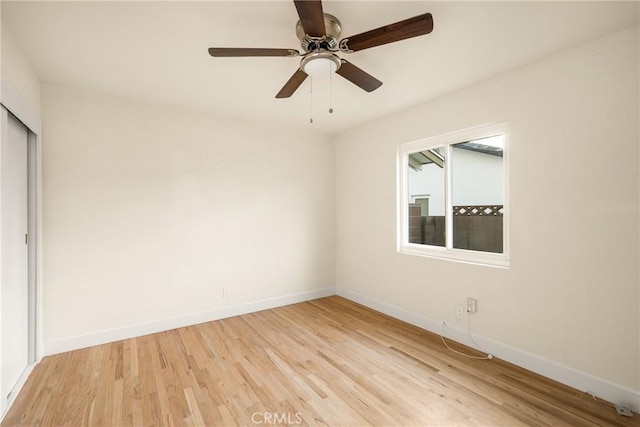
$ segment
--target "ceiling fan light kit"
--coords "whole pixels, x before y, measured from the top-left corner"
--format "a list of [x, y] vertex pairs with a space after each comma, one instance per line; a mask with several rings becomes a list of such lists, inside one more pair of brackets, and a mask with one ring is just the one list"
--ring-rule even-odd
[[327, 51], [317, 51], [319, 52], [314, 52], [307, 55], [302, 59], [300, 67], [306, 74], [314, 78], [319, 77], [327, 76], [331, 73], [335, 72], [341, 67], [341, 59], [336, 55]]
[[209, 54], [214, 57], [255, 57], [268, 56], [290, 57], [301, 56], [300, 66], [277, 94], [275, 98], [288, 98], [295, 92], [308, 76], [319, 77], [330, 75], [334, 72], [366, 91], [370, 92], [380, 87], [382, 82], [346, 60], [339, 57], [337, 53], [349, 54], [358, 51], [423, 35], [429, 34], [433, 29], [433, 20], [431, 14], [427, 13], [346, 38], [340, 39], [342, 25], [337, 17], [324, 13], [321, 0], [293, 0], [300, 19], [296, 25], [296, 31], [303, 53], [293, 49], [247, 48], [209, 48]]

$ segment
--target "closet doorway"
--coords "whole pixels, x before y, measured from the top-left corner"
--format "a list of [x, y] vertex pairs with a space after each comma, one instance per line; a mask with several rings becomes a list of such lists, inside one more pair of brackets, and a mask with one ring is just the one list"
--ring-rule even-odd
[[2, 412], [6, 409], [25, 380], [31, 368], [36, 361], [36, 232], [35, 180], [36, 174], [36, 136], [27, 127], [3, 106], [1, 109], [2, 133], [0, 148], [0, 219], [0, 269], [1, 275], [0, 290], [0, 399]]

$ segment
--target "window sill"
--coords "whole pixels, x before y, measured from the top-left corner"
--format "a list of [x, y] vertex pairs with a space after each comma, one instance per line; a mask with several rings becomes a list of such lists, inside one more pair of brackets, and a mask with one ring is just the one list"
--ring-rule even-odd
[[404, 244], [398, 248], [398, 253], [420, 256], [437, 259], [476, 265], [508, 269], [510, 265], [510, 260], [506, 254], [501, 254], [462, 250], [463, 249], [449, 249], [441, 247], [419, 245], [417, 244]]

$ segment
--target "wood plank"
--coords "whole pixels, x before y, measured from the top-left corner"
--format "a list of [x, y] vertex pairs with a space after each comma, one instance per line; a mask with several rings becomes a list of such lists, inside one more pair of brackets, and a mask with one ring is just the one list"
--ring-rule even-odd
[[[171, 426], [235, 425], [298, 423], [311, 426], [356, 425], [462, 425], [542, 426], [583, 425], [640, 426], [640, 417], [627, 418], [617, 415], [611, 403], [595, 400], [581, 392], [500, 360], [472, 360], [456, 354], [445, 348], [437, 335], [379, 313], [339, 297], [330, 297], [308, 302], [221, 320], [47, 357], [36, 367], [0, 426], [61, 425], [130, 426], [148, 425]], [[457, 343], [450, 344], [468, 353], [473, 351]]]

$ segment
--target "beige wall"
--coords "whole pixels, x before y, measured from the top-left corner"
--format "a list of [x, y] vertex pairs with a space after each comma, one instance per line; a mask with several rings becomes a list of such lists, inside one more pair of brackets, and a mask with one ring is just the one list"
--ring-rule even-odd
[[[132, 103], [92, 93], [45, 85], [43, 91], [44, 151], [44, 295], [45, 342], [238, 304], [333, 286], [335, 262], [334, 150], [328, 138], [307, 132], [270, 127], [263, 124], [220, 119], [202, 114]], [[222, 299], [222, 287], [230, 288], [231, 298]]]
[[[27, 114], [31, 117], [39, 119], [41, 114], [41, 106], [40, 83], [33, 69], [26, 58], [15, 44], [11, 36], [3, 25], [1, 36], [1, 66], [2, 100], [5, 104], [5, 96], [6, 92], [11, 91], [14, 96], [19, 99], [20, 105], [11, 104], [12, 110], [16, 109], [21, 111], [13, 111], [16, 115]], [[28, 113], [21, 110], [27, 109]]]
[[[478, 298], [479, 308], [471, 322], [472, 332], [557, 363], [636, 391], [640, 390], [639, 257], [639, 100], [638, 31], [637, 27], [566, 52], [342, 134], [336, 142], [337, 229], [337, 284], [353, 292], [464, 330], [465, 324], [455, 318], [455, 308], [467, 297]], [[502, 119], [509, 121], [511, 269], [477, 266], [396, 253], [396, 148], [400, 144]]]

